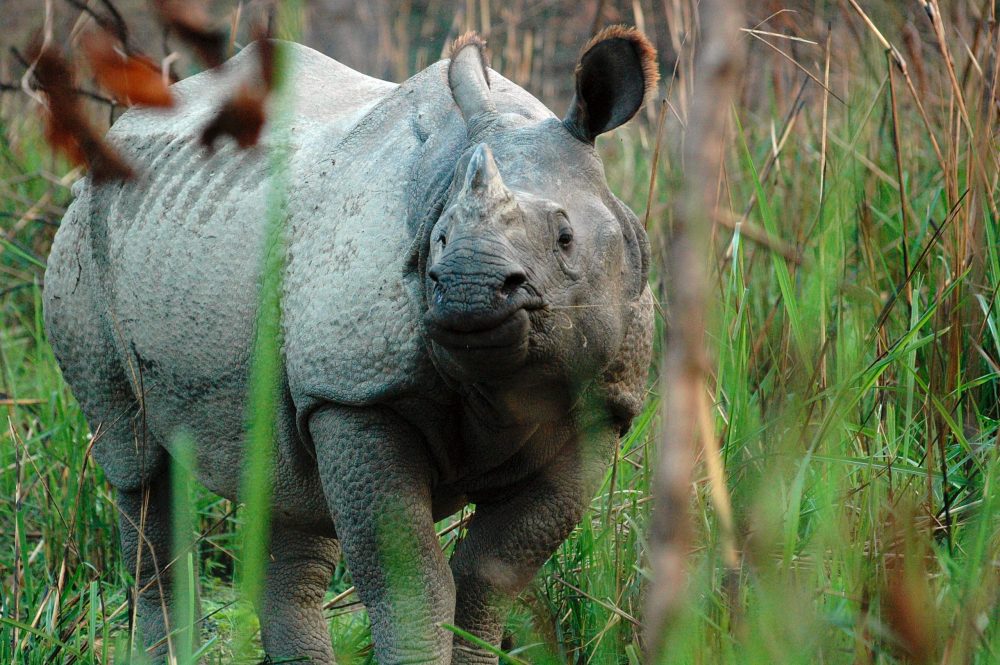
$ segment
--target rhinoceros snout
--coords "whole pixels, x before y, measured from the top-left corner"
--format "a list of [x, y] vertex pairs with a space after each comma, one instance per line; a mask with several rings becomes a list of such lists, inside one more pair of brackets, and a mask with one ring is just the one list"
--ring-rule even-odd
[[517, 345], [523, 343], [528, 332], [528, 319], [526, 310], [537, 309], [543, 305], [528, 283], [527, 272], [515, 262], [500, 262], [495, 258], [491, 261], [480, 256], [477, 261], [441, 261], [431, 267], [427, 273], [433, 287], [425, 322], [431, 338], [447, 347], [492, 346]]
[[445, 311], [452, 310], [455, 319], [453, 327], [458, 330], [473, 330], [494, 325], [491, 320], [503, 314], [517, 298], [519, 290], [527, 284], [527, 273], [522, 267], [514, 263], [501, 266], [489, 272], [466, 272], [459, 270], [449, 270], [448, 266], [439, 263], [428, 269], [428, 277], [433, 283], [433, 306]]
[[497, 327], [521, 309], [536, 309], [542, 306], [541, 299], [537, 297], [527, 284], [527, 276], [523, 270], [511, 270], [508, 274], [492, 279], [456, 279], [432, 270], [428, 274], [434, 285], [429, 303], [428, 320], [437, 326], [454, 332], [463, 333], [479, 332]]

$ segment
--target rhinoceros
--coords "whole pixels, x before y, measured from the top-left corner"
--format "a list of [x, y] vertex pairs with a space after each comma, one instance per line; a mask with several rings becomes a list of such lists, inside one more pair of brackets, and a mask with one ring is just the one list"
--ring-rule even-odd
[[[638, 30], [617, 26], [599, 33], [581, 52], [575, 75], [575, 96], [564, 119], [488, 66], [482, 39], [467, 35], [445, 58], [398, 85], [368, 77], [302, 45], [284, 44], [294, 110], [284, 124], [288, 155], [284, 207], [280, 396], [276, 412], [269, 559], [259, 607], [263, 647], [270, 658], [332, 663], [331, 638], [320, 607], [341, 553], [370, 617], [375, 657], [382, 663], [496, 663], [496, 653], [441, 626], [451, 624], [492, 646], [500, 643], [507, 611], [518, 594], [583, 516], [622, 435], [642, 406], [651, 352], [652, 299], [647, 282], [649, 251], [643, 224], [609, 189], [594, 139], [631, 119], [655, 90], [658, 75], [653, 47]], [[246, 47], [219, 70], [201, 73], [172, 86], [180, 110], [128, 109], [113, 126], [108, 138], [141, 173], [134, 182], [80, 182], [53, 244], [44, 286], [45, 325], [62, 370], [96, 435], [92, 453], [117, 493], [122, 553], [142, 591], [135, 600], [138, 625], [152, 654], [162, 658], [174, 608], [170, 571], [158, 573], [171, 557], [171, 493], [168, 470], [180, 432], [196, 443], [189, 472], [209, 490], [232, 500], [238, 496], [245, 441], [248, 398], [267, 225], [270, 128], [258, 148], [206, 150], [197, 140], [224, 98], [256, 69], [258, 43]], [[434, 523], [473, 503], [475, 511], [449, 562], [442, 552]]]

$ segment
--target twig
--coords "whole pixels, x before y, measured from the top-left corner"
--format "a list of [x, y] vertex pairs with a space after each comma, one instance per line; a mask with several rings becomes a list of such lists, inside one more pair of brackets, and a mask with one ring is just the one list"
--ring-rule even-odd
[[9, 50], [12, 55], [18, 62], [23, 68], [27, 70], [31, 68], [31, 64], [25, 56], [15, 47], [11, 46]]
[[648, 230], [653, 197], [654, 196], [656, 179], [661, 146], [662, 133], [665, 119], [665, 113], [667, 106], [667, 100], [662, 98], [658, 115], [654, 150], [650, 168], [650, 179], [646, 203], [646, 209], [643, 222], [643, 226]]
[[112, 21], [117, 27], [123, 43], [127, 41], [128, 33], [128, 26], [121, 13], [110, 0], [100, 0], [112, 18]]
[[703, 0], [698, 7], [702, 37], [694, 68], [696, 75], [688, 132], [685, 138], [685, 182], [677, 201], [671, 236], [666, 244], [660, 237], [660, 261], [665, 273], [666, 299], [670, 306], [663, 363], [663, 427], [653, 493], [656, 502], [649, 534], [651, 582], [647, 590], [644, 627], [647, 662], [669, 662], [667, 640], [686, 604], [687, 559], [693, 537], [690, 510], [692, 473], [699, 436], [716, 437], [714, 431], [701, 432], [713, 424], [701, 414], [709, 359], [705, 343], [706, 304], [711, 300], [708, 274], [711, 220], [718, 203], [718, 181], [722, 166], [726, 117], [741, 78], [743, 40], [738, 38], [743, 6], [738, 0]]
[[118, 37], [127, 50], [129, 50], [127, 25], [118, 10], [107, 0], [102, 0], [102, 3], [109, 12], [110, 17], [100, 14], [90, 7], [87, 3], [80, 0], [65, 0], [68, 4], [93, 18], [96, 23], [102, 28]]
[[[106, 104], [112, 107], [117, 107], [118, 103], [114, 100], [89, 90], [80, 88], [72, 88], [73, 92], [79, 95], [101, 103]], [[23, 92], [23, 88], [19, 85], [0, 81], [0, 92]], [[33, 87], [44, 92], [44, 87], [40, 86], [37, 81], [33, 81]]]

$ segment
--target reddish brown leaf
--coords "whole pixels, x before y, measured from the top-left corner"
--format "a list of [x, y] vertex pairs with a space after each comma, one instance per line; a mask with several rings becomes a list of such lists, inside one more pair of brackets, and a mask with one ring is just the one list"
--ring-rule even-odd
[[887, 554], [885, 573], [886, 578], [882, 594], [883, 617], [895, 640], [894, 645], [909, 662], [920, 664], [939, 662], [939, 638], [934, 597], [927, 565], [928, 546], [926, 540], [920, 538], [913, 524], [912, 509], [903, 509], [889, 521], [890, 550]]
[[172, 107], [175, 102], [156, 63], [148, 58], [139, 54], [126, 55], [116, 47], [116, 40], [105, 31], [93, 31], [85, 34], [82, 40], [82, 47], [99, 84], [107, 90], [118, 100], [129, 105], [136, 104], [154, 107]]
[[102, 139], [87, 118], [74, 89], [73, 71], [55, 47], [40, 48], [36, 45], [32, 50], [31, 59], [35, 62], [34, 75], [48, 102], [48, 109], [46, 113], [45, 135], [47, 140], [54, 149], [62, 153], [75, 164], [85, 164], [89, 167], [92, 180], [98, 183], [110, 180], [131, 178], [134, 174], [132, 169], [111, 146]]
[[210, 149], [214, 148], [215, 141], [222, 136], [232, 136], [241, 148], [251, 147], [258, 142], [266, 117], [264, 106], [266, 95], [260, 88], [243, 85], [222, 107], [202, 133], [200, 142]]
[[127, 180], [133, 178], [135, 174], [131, 166], [107, 142], [100, 138], [88, 124], [89, 135], [80, 137], [80, 145], [86, 157], [91, 179], [94, 183], [98, 184], [114, 180]]
[[63, 153], [70, 162], [75, 165], [86, 165], [86, 160], [81, 147], [74, 133], [70, 131], [65, 120], [65, 114], [61, 112], [62, 121], [57, 120], [51, 111], [46, 110], [44, 115], [45, 119], [44, 135], [47, 142], [55, 151]]
[[212, 22], [202, 5], [188, 0], [153, 0], [161, 22], [197, 53], [199, 57], [209, 68], [213, 68], [225, 61], [228, 39], [225, 31], [212, 27]]

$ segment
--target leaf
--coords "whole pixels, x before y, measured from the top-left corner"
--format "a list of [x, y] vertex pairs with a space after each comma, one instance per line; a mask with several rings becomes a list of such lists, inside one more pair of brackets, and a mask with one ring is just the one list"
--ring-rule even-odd
[[266, 118], [265, 102], [275, 84], [276, 68], [275, 44], [266, 29], [258, 28], [254, 30], [255, 43], [258, 49], [259, 78], [245, 82], [229, 100], [225, 103], [202, 133], [200, 142], [211, 150], [219, 137], [227, 135], [233, 137], [241, 148], [247, 148], [257, 144]]
[[895, 645], [908, 662], [921, 664], [939, 662], [940, 636], [938, 632], [936, 609], [930, 573], [927, 567], [929, 548], [926, 538], [920, 538], [914, 524], [914, 508], [906, 505], [898, 514], [889, 515], [889, 551], [885, 558], [885, 582], [881, 593], [883, 618], [895, 641]]
[[233, 137], [242, 149], [257, 145], [266, 116], [264, 108], [267, 93], [257, 86], [243, 85], [222, 107], [202, 133], [200, 142], [211, 150], [219, 137], [227, 135]]
[[117, 100], [130, 105], [136, 104], [154, 107], [168, 108], [174, 106], [174, 101], [157, 64], [142, 54], [126, 54], [118, 48], [116, 40], [104, 30], [88, 32], [84, 35], [81, 43], [91, 68], [99, 84], [113, 95]]
[[456, 626], [446, 623], [441, 623], [440, 626], [478, 647], [499, 658], [502, 662], [514, 665], [529, 665], [526, 661], [509, 654], [505, 653], [484, 640]]
[[87, 164], [92, 181], [99, 183], [117, 179], [128, 179], [134, 176], [134, 171], [114, 149], [103, 140], [87, 118], [74, 88], [73, 71], [56, 48], [51, 46], [44, 48], [36, 46], [31, 49], [34, 63], [34, 75], [48, 102], [48, 108], [45, 117], [45, 136], [51, 147], [65, 155], [74, 164]]
[[200, 59], [210, 68], [216, 67], [226, 60], [226, 53], [228, 38], [225, 31], [212, 27], [212, 21], [201, 5], [187, 0], [154, 0], [155, 7], [164, 26], [170, 29], [186, 44], [195, 51]]

